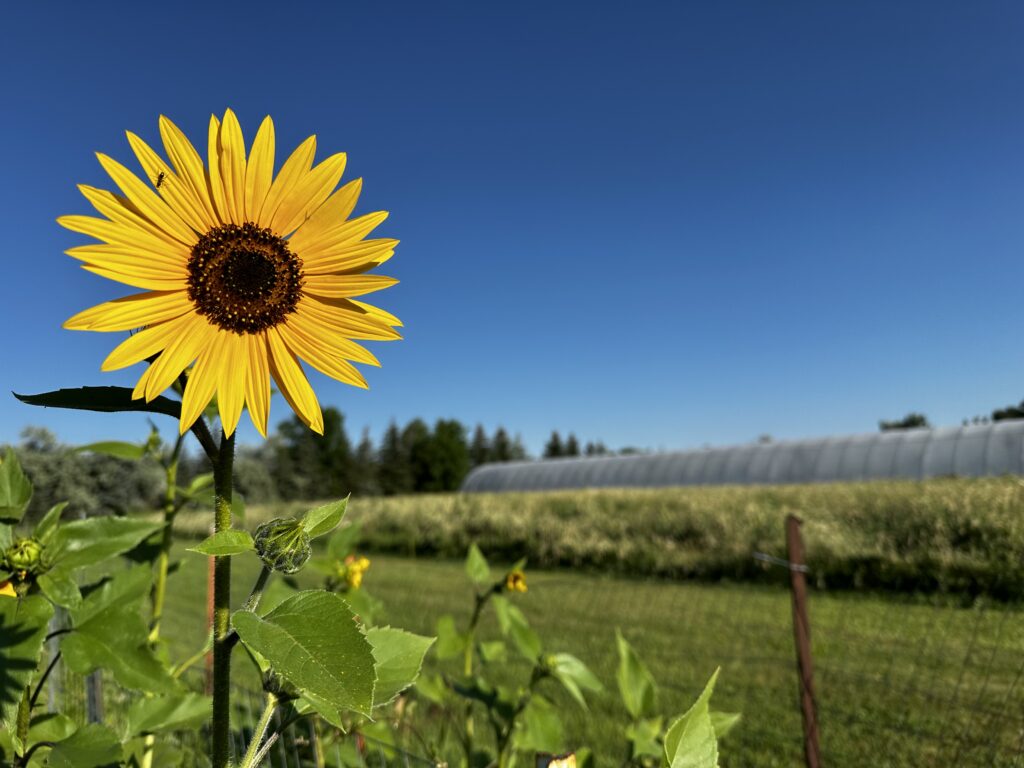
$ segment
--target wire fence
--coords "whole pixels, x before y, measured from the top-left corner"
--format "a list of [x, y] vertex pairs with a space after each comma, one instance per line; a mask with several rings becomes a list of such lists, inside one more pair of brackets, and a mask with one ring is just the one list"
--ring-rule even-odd
[[[865, 594], [811, 592], [809, 606], [822, 765], [832, 768], [872, 765], [881, 768], [1024, 768], [1024, 609], [979, 599], [968, 606], [936, 597], [929, 600]], [[778, 567], [780, 587], [607, 579], [562, 572], [531, 573], [529, 601], [522, 607], [541, 637], [558, 636], [558, 650], [576, 654], [607, 684], [586, 712], [567, 706], [563, 713], [569, 745], [593, 747], [598, 766], [622, 764], [622, 730], [608, 729], [609, 718], [622, 715], [614, 682], [617, 659], [611, 638], [617, 626], [646, 661], [661, 689], [659, 706], [666, 715], [683, 713], [717, 665], [722, 668], [713, 702], [715, 708], [743, 713], [742, 722], [722, 740], [722, 768], [798, 768], [805, 765], [790, 599], [784, 569]], [[453, 755], [434, 758], [419, 744], [367, 733], [344, 735], [303, 720], [287, 729], [270, 752], [268, 764], [277, 768], [340, 766], [418, 768], [458, 759]], [[119, 729], [132, 696], [98, 674], [85, 679], [58, 665], [47, 682], [47, 699], [79, 723], [98, 718]], [[262, 694], [254, 687], [237, 686], [233, 695], [236, 758], [242, 755], [263, 708]], [[206, 735], [198, 730], [171, 736], [183, 755], [203, 755]], [[409, 608], [424, 596], [405, 590], [383, 598], [395, 604], [395, 616], [414, 614]], [[187, 678], [191, 686], [202, 689], [202, 673]], [[429, 633], [433, 624], [407, 628]]]

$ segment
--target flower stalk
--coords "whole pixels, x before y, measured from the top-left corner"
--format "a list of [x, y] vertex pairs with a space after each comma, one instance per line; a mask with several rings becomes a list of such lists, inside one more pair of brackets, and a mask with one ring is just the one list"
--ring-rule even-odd
[[255, 729], [247, 751], [241, 763], [239, 768], [255, 768], [262, 758], [262, 752], [260, 748], [273, 715], [278, 703], [278, 697], [272, 692], [267, 692], [265, 708]]
[[[230, 760], [230, 657], [232, 645], [229, 641], [231, 557], [218, 555], [215, 559], [214, 570], [213, 682], [213, 717], [212, 748], [213, 768], [227, 768]], [[215, 532], [231, 529], [231, 506], [233, 491], [233, 467], [235, 435], [226, 436], [222, 433], [218, 458], [214, 466], [215, 502]]]

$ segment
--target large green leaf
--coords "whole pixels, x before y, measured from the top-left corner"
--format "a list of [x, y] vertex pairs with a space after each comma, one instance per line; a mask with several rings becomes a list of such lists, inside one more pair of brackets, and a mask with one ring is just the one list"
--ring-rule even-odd
[[295, 686], [320, 708], [325, 707], [333, 711], [337, 720], [338, 713], [349, 710], [368, 715], [372, 709], [375, 674], [372, 647], [356, 622], [353, 612], [341, 597], [323, 590], [303, 591], [287, 599], [262, 618], [249, 611], [238, 611], [233, 616], [233, 624], [243, 643], [264, 657], [275, 671]]
[[466, 558], [465, 567], [466, 573], [472, 583], [480, 587], [489, 585], [491, 581], [491, 575], [489, 565], [485, 557], [474, 542], [470, 547]]
[[622, 635], [620, 631], [616, 629], [616, 639], [619, 661], [616, 677], [622, 701], [633, 720], [654, 716], [656, 695], [656, 687], [654, 679], [649, 670]]
[[105, 516], [76, 521], [62, 525], [54, 535], [54, 547], [57, 551], [57, 565], [64, 570], [70, 570], [99, 562], [113, 556], [129, 551], [150, 535], [163, 527], [163, 522], [133, 518]]
[[187, 550], [210, 556], [226, 556], [239, 554], [254, 550], [254, 544], [252, 536], [246, 531], [238, 529], [228, 529], [215, 533], [196, 546]]
[[141, 609], [141, 601], [150, 591], [153, 575], [152, 568], [147, 564], [138, 564], [126, 569], [122, 569], [115, 575], [89, 590], [81, 606], [71, 612], [73, 626], [79, 626], [108, 610], [123, 607]]
[[370, 642], [375, 661], [376, 681], [373, 693], [373, 705], [377, 707], [392, 701], [399, 694], [414, 683], [420, 671], [425, 654], [433, 642], [435, 638], [420, 636], [398, 629], [385, 627], [368, 629], [366, 639]]
[[331, 532], [342, 520], [346, 512], [350, 496], [338, 501], [329, 503], [313, 509], [306, 512], [302, 519], [303, 529], [311, 540]]
[[121, 685], [128, 688], [156, 693], [174, 692], [178, 686], [155, 656], [148, 642], [148, 629], [140, 613], [142, 600], [148, 592], [152, 573], [143, 563], [121, 573], [88, 594], [80, 608], [71, 612], [73, 632], [62, 637], [61, 647], [65, 662], [70, 669], [83, 675], [101, 667], [110, 671]]
[[603, 687], [600, 681], [582, 661], [573, 655], [565, 653], [557, 653], [546, 658], [548, 668], [551, 673], [583, 708], [587, 710], [587, 705], [582, 692], [583, 689], [593, 693], [602, 691]]
[[530, 626], [521, 610], [504, 597], [496, 596], [492, 598], [502, 633], [511, 638], [515, 646], [522, 656], [531, 661], [537, 660], [541, 653], [542, 646], [540, 637]]
[[437, 644], [435, 651], [437, 658], [442, 660], [462, 655], [465, 651], [469, 640], [468, 634], [459, 632], [456, 627], [454, 617], [446, 614], [438, 619], [435, 626], [435, 630], [437, 634]]
[[53, 615], [53, 607], [44, 597], [36, 595], [20, 599], [0, 595], [0, 719], [13, 734], [17, 708], [23, 693], [37, 667], [49, 621]]
[[139, 444], [117, 441], [103, 441], [80, 446], [74, 449], [77, 452], [91, 452], [100, 453], [118, 458], [133, 460], [141, 459], [145, 455], [147, 447], [145, 444]]
[[125, 736], [129, 738], [137, 735], [189, 728], [200, 725], [209, 718], [212, 704], [210, 697], [192, 692], [187, 692], [140, 699], [131, 706], [128, 712]]
[[59, 525], [62, 513], [67, 506], [68, 502], [61, 502], [52, 506], [35, 527], [32, 534], [35, 539], [45, 546], [55, 533]]
[[9, 447], [0, 465], [0, 522], [13, 523], [20, 521], [28, 504], [31, 499], [33, 490], [30, 482], [24, 473], [13, 450]]
[[625, 732], [626, 738], [630, 741], [632, 749], [632, 755], [634, 759], [644, 757], [660, 758], [664, 750], [660, 741], [663, 725], [663, 718], [654, 718], [637, 720], [626, 727]]
[[718, 768], [718, 754], [716, 734], [709, 712], [709, 702], [719, 671], [717, 669], [708, 682], [703, 692], [691, 708], [671, 725], [665, 737], [665, 758], [670, 768]]
[[544, 697], [534, 694], [520, 717], [515, 734], [515, 746], [520, 750], [532, 752], [558, 753], [565, 747], [562, 722], [557, 708]]
[[144, 399], [132, 399], [132, 389], [112, 386], [68, 388], [32, 395], [22, 395], [14, 392], [15, 397], [26, 404], [48, 407], [105, 412], [139, 411], [164, 414], [176, 418], [180, 418], [181, 404], [162, 395], [147, 403]]
[[77, 583], [73, 576], [65, 570], [54, 569], [38, 577], [37, 582], [41, 590], [54, 604], [64, 607], [73, 609], [79, 607], [82, 602], [82, 596]]
[[123, 750], [119, 739], [108, 727], [98, 724], [90, 724], [82, 727], [68, 738], [57, 743], [50, 752], [48, 765], [52, 768], [104, 768], [120, 765], [123, 757]]

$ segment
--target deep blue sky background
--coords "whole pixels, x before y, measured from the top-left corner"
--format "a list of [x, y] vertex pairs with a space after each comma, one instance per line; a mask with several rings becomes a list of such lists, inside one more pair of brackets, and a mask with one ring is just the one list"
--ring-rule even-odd
[[[874, 430], [878, 420], [918, 410], [944, 425], [1024, 398], [1024, 5], [1018, 2], [546, 3], [260, 3], [5, 3], [0, 54], [4, 344], [2, 389], [29, 392], [87, 384], [131, 384], [142, 369], [102, 375], [98, 364], [122, 335], [63, 331], [59, 324], [74, 312], [127, 291], [81, 270], [61, 251], [87, 240], [54, 224], [60, 214], [92, 212], [74, 184], [110, 187], [92, 152], [132, 161], [124, 129], [158, 142], [157, 115], [166, 113], [203, 147], [209, 113], [235, 108], [249, 141], [265, 113], [275, 117], [281, 156], [311, 132], [318, 134], [320, 153], [349, 152], [348, 178], [365, 177], [361, 212], [385, 208], [393, 215], [379, 233], [404, 241], [386, 271], [403, 282], [373, 298], [406, 321], [405, 341], [371, 345], [384, 367], [368, 370], [368, 393], [313, 376], [321, 401], [343, 409], [353, 438], [364, 425], [378, 435], [391, 419], [452, 417], [518, 431], [536, 453], [553, 427], [610, 444], [670, 448], [742, 442], [768, 432], [779, 438]], [[0, 397], [0, 440], [13, 440], [27, 424], [47, 425], [68, 441], [142, 436], [143, 418], [34, 410]], [[290, 413], [275, 397], [273, 424]]]

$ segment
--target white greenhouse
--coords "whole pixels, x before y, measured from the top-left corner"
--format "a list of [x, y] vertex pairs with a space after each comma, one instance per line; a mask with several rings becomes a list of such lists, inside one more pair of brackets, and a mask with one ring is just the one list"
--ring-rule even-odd
[[944, 476], [974, 477], [1024, 473], [1024, 420], [1005, 420], [989, 424], [930, 429], [925, 428], [816, 439], [788, 441], [666, 453], [557, 459], [487, 464], [472, 470], [461, 485], [464, 492], [493, 492], [608, 487], [657, 487], [690, 485], [771, 484], [867, 480], [893, 478], [920, 479]]

